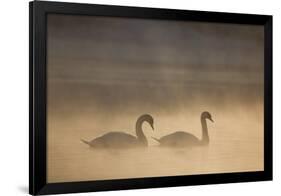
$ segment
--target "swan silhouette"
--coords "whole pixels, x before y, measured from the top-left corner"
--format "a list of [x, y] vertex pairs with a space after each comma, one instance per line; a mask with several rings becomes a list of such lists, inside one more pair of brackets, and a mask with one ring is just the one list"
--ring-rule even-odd
[[214, 122], [212, 119], [211, 115], [210, 113], [205, 111], [206, 112], [202, 112], [201, 116], [202, 134], [202, 138], [201, 140], [189, 133], [180, 131], [164, 136], [163, 137], [159, 139], [152, 137], [154, 139], [159, 142], [160, 146], [165, 147], [187, 147], [204, 145], [208, 145], [209, 143], [209, 138], [207, 124], [206, 119], [211, 120], [209, 121]]
[[137, 119], [136, 126], [136, 137], [132, 135], [126, 133], [120, 132], [110, 132], [103, 135], [94, 139], [91, 141], [86, 141], [82, 139], [80, 140], [83, 142], [87, 144], [91, 147], [98, 148], [123, 148], [142, 147], [146, 147], [148, 146], [148, 142], [146, 137], [143, 132], [142, 127], [143, 122], [148, 122], [154, 131], [153, 123], [154, 123], [152, 116], [147, 114], [144, 114]]

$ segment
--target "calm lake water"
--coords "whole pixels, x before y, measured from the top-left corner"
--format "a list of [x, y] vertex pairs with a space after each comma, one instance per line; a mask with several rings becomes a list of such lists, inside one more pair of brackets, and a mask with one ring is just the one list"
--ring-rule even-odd
[[[47, 24], [47, 100], [47, 182], [63, 182], [182, 175], [251, 171], [263, 170], [263, 140], [264, 64], [264, 25], [231, 24], [183, 21], [143, 19], [133, 19], [118, 17], [86, 16], [49, 14]], [[135, 124], [138, 117], [143, 114], [150, 114], [154, 119], [154, 132], [146, 122], [142, 127], [148, 139], [149, 147], [142, 149], [112, 150], [93, 150], [79, 140], [91, 140], [111, 131], [120, 131], [135, 135]], [[165, 149], [157, 147], [157, 142], [150, 137], [158, 138], [177, 131], [186, 131], [201, 139], [201, 129], [200, 116], [203, 111], [211, 112], [214, 123], [207, 122], [210, 136], [210, 143], [208, 147], [181, 149]]]
[[48, 125], [48, 169], [47, 174], [48, 182], [82, 181], [146, 177], [159, 176], [184, 175], [214, 173], [253, 171], [263, 170], [263, 118], [260, 105], [249, 110], [236, 108], [229, 112], [220, 111], [213, 108], [212, 112], [214, 123], [208, 122], [208, 126], [210, 138], [210, 143], [208, 147], [198, 147], [183, 149], [163, 148], [157, 147], [157, 142], [151, 139], [151, 135], [157, 138], [176, 131], [186, 131], [193, 134], [201, 139], [201, 127], [199, 118], [200, 112], [179, 112], [172, 115], [156, 113], [152, 114], [154, 118], [155, 131], [152, 131], [148, 124], [143, 124], [143, 129], [149, 141], [149, 147], [141, 149], [113, 150], [98, 150], [92, 149], [80, 141], [81, 138], [88, 140], [92, 139], [110, 131], [122, 131], [135, 135], [135, 122], [138, 116], [136, 113], [129, 116], [117, 116], [113, 114], [109, 114], [105, 117], [86, 115], [82, 118], [77, 116], [70, 116], [58, 119], [50, 117]]

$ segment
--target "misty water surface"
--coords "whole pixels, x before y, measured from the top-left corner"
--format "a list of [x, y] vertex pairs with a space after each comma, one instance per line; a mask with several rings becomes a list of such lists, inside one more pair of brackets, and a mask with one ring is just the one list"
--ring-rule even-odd
[[[48, 69], [47, 140], [47, 182], [58, 182], [96, 180], [197, 174], [234, 172], [263, 170], [263, 27], [256, 25], [245, 25], [210, 23], [118, 18], [62, 15], [48, 14], [48, 52], [47, 65]], [[142, 125], [150, 146], [143, 149], [111, 150], [93, 150], [79, 140], [81, 139], [90, 140], [110, 131], [121, 131], [135, 135], [135, 123], [138, 117], [146, 112], [154, 117], [154, 131], [146, 124]], [[159, 148], [151, 136], [158, 138], [176, 131], [187, 131], [201, 139], [200, 113], [208, 110], [212, 115], [214, 123], [208, 122], [210, 146], [185, 149]]]

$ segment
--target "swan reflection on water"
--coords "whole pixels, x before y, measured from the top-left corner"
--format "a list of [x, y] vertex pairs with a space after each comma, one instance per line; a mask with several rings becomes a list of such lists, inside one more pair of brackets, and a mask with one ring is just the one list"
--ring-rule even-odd
[[148, 146], [148, 142], [146, 137], [143, 132], [142, 127], [142, 123], [146, 122], [151, 126], [152, 130], [154, 130], [153, 123], [154, 125], [154, 121], [151, 115], [147, 114], [143, 114], [145, 115], [140, 116], [137, 121], [136, 124], [136, 137], [132, 135], [126, 133], [120, 132], [110, 132], [103, 135], [94, 139], [91, 141], [87, 141], [82, 139], [81, 141], [87, 144], [91, 147], [98, 148], [122, 148], [127, 148], [142, 147], [146, 147]]
[[[136, 136], [131, 135], [123, 132], [110, 132], [105, 134], [90, 141], [88, 141], [81, 139], [81, 141], [93, 148], [98, 149], [129, 149], [137, 147], [148, 147], [148, 142], [146, 137], [143, 132], [142, 127], [142, 123], [147, 122], [151, 127], [154, 131], [154, 121], [151, 115], [147, 114], [144, 114], [137, 119], [136, 126]], [[171, 134], [164, 136], [159, 139], [151, 137], [158, 142], [160, 147], [175, 148], [182, 148], [200, 146], [207, 146], [209, 143], [209, 137], [207, 125], [207, 119], [214, 122], [210, 113], [206, 111], [201, 114], [202, 138], [200, 139], [189, 133], [181, 131], [175, 132]]]

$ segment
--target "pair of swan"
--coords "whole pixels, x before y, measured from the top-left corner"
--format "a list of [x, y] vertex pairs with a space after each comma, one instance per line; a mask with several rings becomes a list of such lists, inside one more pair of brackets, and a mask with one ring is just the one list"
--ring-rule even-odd
[[[142, 127], [143, 122], [147, 122], [151, 127], [154, 131], [153, 125], [154, 121], [151, 115], [145, 114], [138, 118], [136, 125], [136, 137], [132, 135], [126, 133], [120, 132], [110, 132], [92, 140], [93, 141], [89, 141], [81, 140], [85, 143], [91, 147], [98, 148], [122, 148], [143, 147], [147, 147], [148, 143], [147, 139], [143, 132]], [[207, 124], [207, 119], [213, 122], [210, 112], [202, 112], [201, 116], [202, 134], [202, 138], [201, 140], [189, 133], [180, 131], [164, 136], [159, 139], [152, 137], [154, 139], [158, 142], [161, 147], [183, 147], [196, 146], [205, 145], [209, 144], [209, 138]]]

